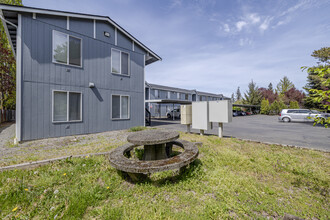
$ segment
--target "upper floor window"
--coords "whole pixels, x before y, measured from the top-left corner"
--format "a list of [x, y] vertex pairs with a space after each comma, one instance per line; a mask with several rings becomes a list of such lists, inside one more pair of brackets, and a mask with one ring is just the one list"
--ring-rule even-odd
[[79, 38], [60, 32], [54, 30], [53, 33], [53, 62], [58, 63], [69, 65], [77, 66], [81, 67], [82, 65], [82, 57], [81, 53], [82, 49], [82, 40]]
[[155, 94], [155, 98], [159, 98], [159, 91], [158, 90], [154, 90]]
[[120, 74], [125, 75], [129, 75], [130, 73], [129, 69], [130, 69], [129, 65], [129, 61], [130, 59], [129, 54], [116, 49], [112, 49], [111, 52], [111, 69], [112, 73]]
[[185, 94], [185, 100], [188, 100], [188, 94]]
[[177, 99], [180, 99], [180, 93], [178, 91], [177, 95]]

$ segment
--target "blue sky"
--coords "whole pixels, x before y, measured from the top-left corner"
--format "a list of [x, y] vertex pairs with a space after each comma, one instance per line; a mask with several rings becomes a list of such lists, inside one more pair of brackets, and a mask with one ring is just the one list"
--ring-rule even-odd
[[300, 70], [300, 66], [311, 66], [316, 64], [316, 60], [310, 56], [313, 50], [330, 45], [330, 1], [326, 0], [261, 0], [257, 1], [243, 0], [229, 0], [225, 1], [207, 0], [93, 0], [22, 0], [25, 6], [37, 7], [109, 16], [134, 36], [163, 58], [162, 62], [157, 62], [146, 67], [146, 80], [152, 83], [223, 94], [229, 97], [239, 86], [243, 94], [247, 89], [248, 83], [253, 79], [259, 87], [267, 87], [270, 82], [275, 86], [283, 76], [288, 76], [298, 89], [302, 89], [306, 82], [307, 73]]

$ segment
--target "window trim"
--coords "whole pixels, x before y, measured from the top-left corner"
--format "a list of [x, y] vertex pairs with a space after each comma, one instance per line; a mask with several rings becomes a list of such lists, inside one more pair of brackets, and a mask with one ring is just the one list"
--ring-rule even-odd
[[[82, 122], [82, 92], [78, 91], [74, 91], [60, 90], [52, 90], [52, 123], [67, 123]], [[55, 92], [63, 92], [67, 93], [67, 120], [65, 121], [54, 121], [54, 96]], [[69, 94], [71, 93], [79, 93], [80, 95], [80, 120], [69, 120]]]
[[[56, 64], [59, 64], [69, 66], [75, 67], [82, 68], [83, 64], [82, 65], [83, 59], [82, 60], [83, 54], [83, 39], [66, 33], [55, 30], [53, 30], [52, 35], [52, 62]], [[55, 32], [59, 32], [58, 33], [67, 35], [67, 62], [65, 63], [57, 62], [54, 58], [54, 51], [55, 45], [54, 36]], [[69, 40], [70, 37], [78, 39], [81, 41], [80, 48], [81, 55], [80, 60], [80, 66], [71, 64], [68, 62], [70, 62], [69, 59]]]
[[[111, 119], [114, 120], [130, 120], [130, 110], [131, 102], [130, 95], [114, 94], [112, 94], [111, 97]], [[113, 96], [119, 96], [120, 98], [120, 109], [119, 107], [120, 114], [120, 118], [113, 118], [112, 111]], [[128, 118], [122, 118], [122, 97], [128, 97]]]
[[[111, 58], [110, 56], [111, 62], [111, 73], [114, 74], [122, 76], [130, 77], [131, 73], [130, 64], [130, 53], [126, 52], [123, 51], [115, 48], [111, 48]], [[120, 69], [119, 73], [116, 73], [112, 71], [113, 61], [113, 55], [112, 51], [114, 51], [114, 50], [119, 52], [120, 53], [119, 62], [120, 64], [119, 69]], [[122, 53], [124, 53], [128, 55], [128, 75], [122, 74]]]

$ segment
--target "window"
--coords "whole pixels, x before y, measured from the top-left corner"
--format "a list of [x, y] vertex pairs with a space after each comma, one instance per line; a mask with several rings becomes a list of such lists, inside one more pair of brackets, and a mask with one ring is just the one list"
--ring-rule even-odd
[[298, 110], [299, 113], [306, 114], [311, 113], [309, 110]]
[[178, 91], [177, 95], [177, 99], [180, 99], [180, 93]]
[[188, 94], [185, 94], [185, 100], [188, 100]]
[[111, 52], [111, 69], [112, 73], [120, 74], [125, 75], [129, 75], [129, 54], [115, 49], [112, 49]]
[[159, 91], [158, 90], [154, 90], [155, 94], [155, 98], [159, 98]]
[[81, 121], [82, 109], [82, 97], [81, 93], [77, 92], [58, 91], [54, 91], [53, 94], [53, 122], [64, 122]]
[[53, 31], [53, 62], [58, 63], [69, 65], [77, 66], [81, 67], [82, 60], [81, 49], [82, 43], [80, 38], [74, 37], [67, 34], [56, 31]]
[[169, 90], [167, 93], [167, 99], [170, 99], [171, 98], [171, 94]]
[[129, 96], [119, 95], [112, 95], [112, 119], [129, 119], [129, 118], [130, 110], [129, 112], [130, 104], [130, 100]]

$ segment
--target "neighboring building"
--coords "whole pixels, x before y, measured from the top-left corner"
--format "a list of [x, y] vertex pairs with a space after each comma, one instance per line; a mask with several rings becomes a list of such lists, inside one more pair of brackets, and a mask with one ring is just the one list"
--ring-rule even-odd
[[216, 94], [203, 92], [195, 90], [190, 90], [160, 85], [152, 84], [146, 82], [145, 94], [145, 98], [146, 102], [145, 106], [150, 112], [152, 117], [166, 117], [166, 113], [174, 109], [180, 108], [180, 104], [189, 104], [195, 101], [205, 101], [222, 100], [227, 99], [225, 100], [230, 100], [230, 98], [226, 97], [221, 94]]
[[0, 15], [15, 56], [17, 66], [16, 137], [18, 141], [81, 134], [92, 133], [129, 128], [135, 126], [143, 126], [145, 122], [144, 94], [145, 90], [145, 66], [161, 59], [160, 57], [108, 17], [43, 9], [8, 5], [0, 4]]

